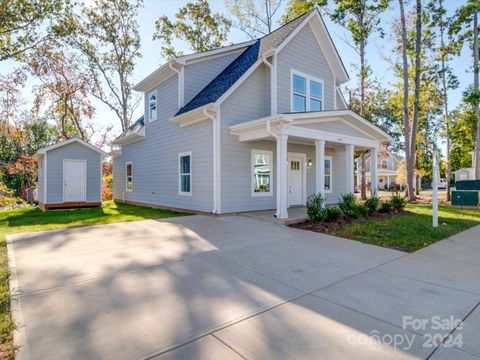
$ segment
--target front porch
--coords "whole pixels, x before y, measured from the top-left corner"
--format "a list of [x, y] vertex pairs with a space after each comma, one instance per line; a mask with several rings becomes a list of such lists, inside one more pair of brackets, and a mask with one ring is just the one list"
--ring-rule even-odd
[[[287, 221], [305, 218], [305, 209], [291, 206], [305, 205], [309, 194], [318, 194], [336, 201], [339, 195], [354, 192], [354, 154], [356, 150], [368, 150], [375, 159], [381, 143], [392, 140], [387, 134], [349, 110], [340, 111], [322, 111], [318, 112], [281, 114], [239, 124], [230, 127], [231, 134], [238, 136], [240, 142], [275, 141], [275, 159], [272, 173], [267, 175], [265, 166], [259, 166], [260, 175], [254, 174], [254, 188], [258, 177], [262, 180], [263, 189], [259, 187], [257, 197], [265, 189], [274, 194], [276, 207], [275, 212], [263, 211], [251, 213], [257, 217], [273, 217]], [[290, 152], [293, 145], [306, 145], [312, 148], [312, 156]], [[377, 187], [376, 163], [372, 162], [372, 190], [376, 196]], [[307, 168], [314, 173], [310, 184], [307, 184]], [[257, 163], [252, 156], [252, 165]]]
[[307, 218], [306, 213], [306, 206], [296, 206], [288, 209], [288, 218], [284, 219], [280, 219], [276, 217], [277, 210], [274, 209], [270, 210], [259, 211], [247, 212], [241, 213], [241, 215], [261, 220], [277, 223], [287, 224], [291, 224], [303, 221]]

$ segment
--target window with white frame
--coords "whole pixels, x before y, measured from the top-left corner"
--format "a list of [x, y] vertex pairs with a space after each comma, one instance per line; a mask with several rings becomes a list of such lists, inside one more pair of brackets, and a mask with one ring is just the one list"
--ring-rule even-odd
[[324, 91], [323, 80], [317, 79], [308, 75], [296, 71], [292, 71], [292, 76], [291, 87], [292, 91], [291, 100], [291, 111], [295, 112], [316, 111], [321, 111], [324, 107], [324, 102], [323, 95]]
[[126, 191], [132, 191], [133, 189], [133, 167], [132, 162], [127, 162], [126, 165]]
[[179, 195], [192, 195], [192, 152], [179, 153]]
[[272, 195], [272, 191], [273, 157], [273, 153], [270, 151], [252, 150], [252, 167], [251, 171], [252, 175], [252, 196], [263, 196]]
[[383, 169], [387, 169], [388, 167], [388, 160], [386, 159], [382, 159], [381, 164], [381, 168]]
[[157, 118], [157, 95], [155, 90], [154, 92], [150, 93], [149, 96], [148, 102], [149, 116], [149, 121], [155, 121]]
[[326, 193], [331, 193], [332, 191], [332, 157], [330, 156], [325, 156], [324, 161], [324, 172], [325, 170], [324, 179], [324, 188]]

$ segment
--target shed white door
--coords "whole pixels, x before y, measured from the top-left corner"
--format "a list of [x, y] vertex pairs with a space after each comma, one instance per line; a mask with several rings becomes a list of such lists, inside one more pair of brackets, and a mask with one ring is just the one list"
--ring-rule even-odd
[[289, 206], [294, 205], [301, 205], [303, 197], [303, 162], [301, 157], [289, 156], [288, 185], [288, 202]]
[[64, 202], [71, 202], [86, 201], [86, 161], [82, 160], [64, 160], [63, 172], [64, 194]]

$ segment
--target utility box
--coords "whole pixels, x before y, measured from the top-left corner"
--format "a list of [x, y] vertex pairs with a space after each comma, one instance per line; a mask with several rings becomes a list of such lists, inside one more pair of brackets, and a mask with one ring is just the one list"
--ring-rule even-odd
[[461, 206], [478, 206], [479, 204], [479, 191], [472, 191], [464, 190], [460, 191], [456, 190], [457, 191], [452, 191], [452, 195], [451, 200], [452, 205]]

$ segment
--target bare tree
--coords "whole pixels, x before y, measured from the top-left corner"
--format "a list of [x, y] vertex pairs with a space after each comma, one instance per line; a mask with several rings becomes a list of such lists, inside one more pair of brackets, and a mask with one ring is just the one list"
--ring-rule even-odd
[[237, 19], [235, 26], [245, 33], [251, 38], [254, 39], [272, 32], [274, 24], [274, 18], [278, 11], [283, 0], [228, 0], [226, 1], [228, 9]]

